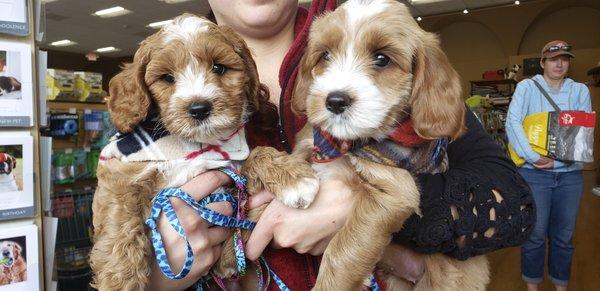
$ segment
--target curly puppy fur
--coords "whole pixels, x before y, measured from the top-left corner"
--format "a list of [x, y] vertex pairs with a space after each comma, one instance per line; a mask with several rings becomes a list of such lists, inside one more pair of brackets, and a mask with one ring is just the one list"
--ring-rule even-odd
[[[340, 140], [379, 139], [385, 137], [396, 125], [399, 120], [410, 118], [416, 133], [426, 139], [448, 138], [455, 139], [463, 133], [465, 108], [461, 95], [459, 78], [442, 51], [436, 36], [421, 29], [403, 4], [390, 0], [350, 0], [333, 12], [323, 15], [313, 23], [306, 52], [301, 61], [298, 78], [292, 103], [295, 111], [307, 115], [309, 123], [298, 137], [295, 153], [307, 160], [312, 144], [312, 127], [322, 128]], [[391, 235], [399, 230], [406, 218], [419, 211], [419, 191], [411, 174], [405, 170], [374, 163], [349, 154], [332, 162], [312, 165], [320, 179], [336, 179], [344, 181], [352, 188], [354, 200], [353, 210], [346, 223], [330, 242], [323, 256], [316, 284], [313, 290], [358, 290], [373, 270], [391, 240]], [[439, 255], [426, 256], [426, 269], [424, 277], [414, 286], [397, 278], [385, 275], [389, 290], [483, 290], [488, 282], [488, 266], [485, 257], [478, 257], [462, 262]], [[329, 94], [346, 95], [349, 102], [342, 112], [336, 112], [325, 107]]]
[[[167, 138], [178, 138], [199, 143], [217, 144], [241, 128], [252, 113], [260, 110], [266, 97], [264, 87], [259, 81], [256, 66], [244, 41], [228, 27], [220, 27], [205, 19], [188, 14], [184, 14], [141, 43], [132, 63], [124, 65], [123, 71], [110, 81], [110, 98], [108, 104], [112, 122], [120, 132], [129, 133], [148, 116], [151, 106], [155, 107], [165, 127], [171, 135]], [[199, 169], [206, 170], [210, 161], [196, 163], [197, 159], [189, 161], [125, 162], [116, 159], [100, 162], [97, 174], [99, 182], [93, 202], [94, 245], [90, 255], [90, 263], [93, 273], [93, 287], [102, 290], [147, 290], [153, 260], [153, 251], [145, 224], [154, 195], [166, 186], [176, 187], [188, 181], [178, 181], [177, 177], [191, 178], [199, 173]], [[188, 109], [196, 102], [211, 102], [212, 108], [209, 115], [201, 120], [191, 114]], [[227, 161], [213, 161], [209, 169], [226, 166]]]
[[[266, 190], [272, 193], [287, 206], [295, 208], [307, 208], [313, 200], [318, 190], [318, 180], [309, 163], [299, 155], [290, 155], [269, 147], [256, 147], [250, 154], [247, 160], [243, 163], [241, 172], [247, 179], [247, 189], [250, 194], [256, 193], [262, 190]], [[225, 243], [221, 257], [212, 270], [220, 277], [227, 278], [237, 274], [233, 240], [229, 239]], [[252, 210], [248, 214], [248, 220], [258, 221], [266, 205]], [[251, 275], [243, 278], [241, 284], [256, 289], [256, 285], [249, 284], [256, 279]], [[250, 231], [242, 231], [243, 240], [248, 241]], [[253, 274], [249, 270], [247, 273]]]

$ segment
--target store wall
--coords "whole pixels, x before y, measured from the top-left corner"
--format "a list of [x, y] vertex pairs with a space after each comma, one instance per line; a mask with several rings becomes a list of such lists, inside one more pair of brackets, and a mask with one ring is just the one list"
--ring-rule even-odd
[[48, 68], [63, 69], [67, 70], [80, 71], [97, 72], [103, 74], [103, 89], [108, 92], [108, 83], [112, 77], [118, 73], [123, 62], [132, 62], [132, 57], [113, 58], [100, 56], [97, 61], [88, 61], [84, 55], [75, 53], [48, 50]]
[[600, 59], [600, 0], [548, 0], [546, 1], [525, 1], [519, 6], [514, 5], [473, 12], [466, 15], [458, 14], [426, 18], [420, 23], [424, 29], [439, 34], [443, 48], [455, 68], [461, 76], [463, 89], [466, 97], [470, 88], [468, 80], [479, 80], [484, 71], [502, 69], [514, 64], [522, 64], [523, 57], [537, 57], [544, 44], [553, 39], [562, 39], [574, 46], [576, 58], [573, 62], [570, 76], [577, 81], [583, 82], [587, 81], [586, 71], [597, 64]]

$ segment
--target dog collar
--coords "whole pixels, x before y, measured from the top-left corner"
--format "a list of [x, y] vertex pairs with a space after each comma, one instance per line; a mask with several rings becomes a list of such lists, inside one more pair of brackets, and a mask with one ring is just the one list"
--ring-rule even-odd
[[341, 140], [334, 137], [329, 133], [318, 128], [313, 129], [314, 146], [312, 156], [312, 161], [316, 163], [325, 163], [333, 161], [349, 153], [362, 158], [384, 165], [406, 169], [414, 173], [420, 173], [422, 172], [433, 173], [441, 171], [446, 160], [447, 162], [446, 150], [448, 143], [448, 139], [426, 140], [417, 135], [410, 120], [405, 120], [392, 130], [385, 139], [381, 140], [353, 141]]
[[[364, 142], [357, 142], [345, 140], [341, 140], [334, 137], [330, 133], [319, 128], [314, 128], [313, 131], [314, 145], [312, 158], [314, 162], [321, 163], [330, 162], [359, 147], [366, 145]], [[393, 131], [388, 134], [387, 138], [397, 144], [408, 147], [415, 147], [427, 142], [428, 141], [417, 135], [413, 128], [411, 119], [407, 119], [396, 126]], [[369, 143], [375, 142], [372, 139]]]

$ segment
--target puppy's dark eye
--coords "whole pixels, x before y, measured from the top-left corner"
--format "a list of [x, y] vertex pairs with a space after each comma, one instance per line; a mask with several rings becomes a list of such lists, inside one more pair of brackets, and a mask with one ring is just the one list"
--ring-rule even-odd
[[212, 72], [218, 75], [222, 75], [221, 76], [225, 74], [226, 71], [227, 73], [228, 68], [225, 66], [221, 64], [214, 64], [212, 67]]
[[175, 82], [175, 77], [173, 75], [169, 74], [164, 74], [159, 78], [162, 80], [170, 84], [174, 84]]
[[331, 55], [329, 51], [325, 51], [322, 56], [322, 59], [326, 61], [331, 61]]
[[374, 55], [374, 57], [375, 65], [382, 68], [387, 66], [390, 62], [390, 58], [387, 56], [381, 53], [378, 53]]

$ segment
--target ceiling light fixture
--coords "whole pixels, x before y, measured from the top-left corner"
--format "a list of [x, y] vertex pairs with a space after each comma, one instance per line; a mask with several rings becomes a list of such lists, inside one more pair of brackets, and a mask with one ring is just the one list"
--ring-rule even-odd
[[420, 16], [415, 19], [420, 22], [421, 20], [422, 22], [422, 16], [421, 18]]
[[519, 2], [518, 0], [513, 3], [516, 5], [520, 5], [520, 0]]
[[57, 41], [51, 43], [52, 46], [67, 46], [74, 45], [77, 43], [66, 39], [63, 40]]
[[104, 18], [113, 17], [131, 13], [131, 11], [124, 8], [120, 6], [116, 6], [110, 8], [97, 11], [91, 15], [93, 15], [98, 16]]
[[161, 27], [171, 23], [174, 21], [172, 20], [163, 20], [165, 21], [160, 21], [151, 23], [146, 26], [156, 29], [161, 28]]
[[96, 52], [110, 52], [117, 51], [118, 49], [114, 47], [110, 46], [109, 47], [105, 47], [97, 49]]
[[466, 9], [464, 9], [463, 12], [463, 14], [467, 14], [470, 12]]

